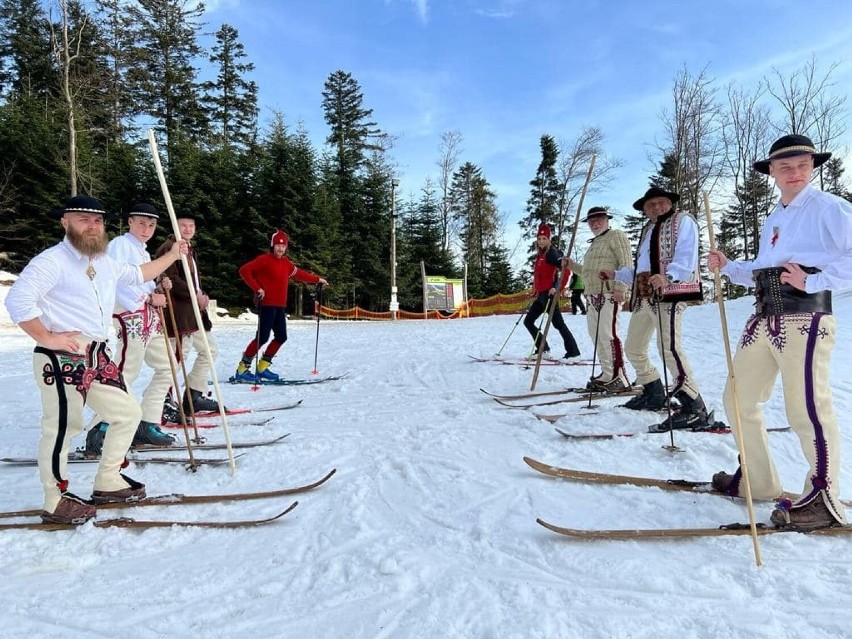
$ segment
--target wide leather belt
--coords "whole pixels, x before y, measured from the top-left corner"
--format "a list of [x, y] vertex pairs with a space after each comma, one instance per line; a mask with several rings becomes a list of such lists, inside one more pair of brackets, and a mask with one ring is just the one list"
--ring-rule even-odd
[[[821, 312], [832, 314], [832, 299], [830, 291], [821, 291], [817, 293], [809, 294], [790, 285], [780, 282], [780, 275], [786, 271], [783, 267], [772, 267], [753, 270], [753, 278], [755, 282], [755, 314], [760, 317], [767, 317], [786, 314]], [[821, 272], [819, 268], [802, 266], [803, 270], [809, 274]]]

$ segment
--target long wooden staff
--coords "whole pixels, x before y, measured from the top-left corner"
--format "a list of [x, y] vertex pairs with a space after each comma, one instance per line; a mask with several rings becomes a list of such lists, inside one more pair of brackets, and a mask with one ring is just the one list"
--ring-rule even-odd
[[[180, 366], [183, 376], [185, 388], [188, 388], [188, 375], [186, 370], [185, 359], [183, 355], [181, 339], [176, 321], [172, 299], [169, 291], [165, 290], [172, 331], [175, 336], [175, 349], [176, 359]], [[201, 444], [203, 441], [198, 432], [193, 401], [190, 393], [186, 394], [189, 406], [189, 422], [192, 426], [194, 433], [194, 441]], [[177, 398], [177, 404], [180, 417], [185, 423], [187, 420], [186, 412], [180, 399], [180, 387], [176, 380], [174, 388]]]
[[[733, 366], [733, 361], [729, 339], [727, 320], [722, 287], [721, 276], [718, 269], [713, 269], [717, 299], [719, 307], [731, 393], [734, 406], [734, 426], [733, 430], [740, 454], [740, 464], [749, 519], [756, 565], [761, 566], [762, 562], [755, 517], [745, 449], [743, 443], [743, 433], [739, 410], [737, 387]], [[710, 250], [716, 251], [715, 237], [708, 193], [703, 191], [705, 213], [707, 222]]]
[[[547, 337], [552, 321], [555, 310], [559, 304], [559, 298], [565, 273], [567, 269], [563, 268], [557, 280], [555, 292], [540, 341], [530, 389], [531, 391], [535, 390]], [[586, 178], [582, 188], [574, 223], [572, 233], [567, 252], [563, 254], [570, 257], [577, 233], [581, 213], [587, 189], [591, 179], [595, 164], [596, 159], [596, 155], [592, 154], [590, 163]]]
[[[162, 329], [171, 375], [173, 387], [177, 393], [179, 386], [176, 370], [175, 361], [175, 357], [166, 328], [165, 319], [162, 307], [157, 307], [157, 312]], [[185, 414], [182, 406], [182, 402], [178, 402], [178, 407], [181, 425], [182, 425], [190, 464], [190, 469], [194, 471], [198, 468], [194, 460], [193, 451]]]
[[[188, 288], [192, 306], [199, 333], [202, 338], [203, 343], [208, 359], [211, 363], [210, 370], [214, 390], [222, 419], [230, 467], [232, 475], [236, 475], [236, 468], [231, 439], [229, 425], [222, 397], [215, 366], [203, 322], [194, 286], [190, 285]], [[180, 241], [181, 237], [179, 227], [163, 170], [153, 129], [149, 129], [148, 134], [150, 148], [174, 234], [176, 241]], [[181, 262], [185, 278], [188, 283], [194, 282], [186, 255], [181, 254]], [[190, 394], [190, 389], [186, 388], [186, 393]], [[178, 334], [175, 339], [180, 339]]]

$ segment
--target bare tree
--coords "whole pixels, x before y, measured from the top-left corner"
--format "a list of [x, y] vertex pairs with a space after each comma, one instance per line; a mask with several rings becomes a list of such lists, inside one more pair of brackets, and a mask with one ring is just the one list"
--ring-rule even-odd
[[573, 210], [575, 204], [580, 196], [592, 155], [597, 156], [593, 173], [588, 189], [589, 193], [606, 188], [613, 180], [616, 172], [623, 164], [622, 160], [605, 154], [604, 149], [605, 134], [598, 127], [586, 125], [582, 128], [578, 136], [572, 141], [560, 141], [558, 169], [559, 189], [557, 204], [557, 231], [561, 239], [567, 225], [573, 224], [573, 219], [568, 217]]
[[[734, 183], [734, 194], [737, 201], [737, 210], [741, 215], [739, 219], [743, 252], [743, 259], [751, 259], [756, 253], [760, 225], [762, 218], [755, 213], [768, 210], [770, 201], [757, 202], [752, 200], [758, 191], [754, 189], [739, 188], [754, 177], [753, 163], [765, 154], [771, 136], [769, 108], [759, 103], [765, 94], [765, 87], [761, 85], [753, 92], [749, 92], [730, 83], [727, 88], [728, 108], [722, 132], [728, 174]], [[746, 212], [754, 213], [747, 216]], [[753, 201], [744, 201], [749, 198]]]
[[716, 98], [717, 89], [713, 87], [715, 80], [709, 76], [706, 68], [694, 77], [685, 67], [678, 73], [672, 88], [673, 107], [671, 112], [664, 109], [660, 116], [666, 132], [666, 139], [657, 148], [664, 156], [671, 155], [675, 162], [675, 174], [670, 188], [681, 194], [682, 207], [696, 215], [701, 210], [704, 190], [711, 191], [724, 174], [723, 110]]
[[[842, 93], [831, 93], [835, 84], [833, 76], [840, 63], [831, 63], [824, 73], [819, 70], [817, 59], [813, 56], [791, 75], [785, 76], [778, 69], [773, 67], [771, 77], [764, 79], [769, 94], [774, 98], [781, 110], [782, 116], [776, 125], [778, 134], [797, 134], [806, 135], [811, 138], [819, 149], [828, 149], [835, 145], [845, 134], [845, 111], [846, 95]], [[823, 170], [819, 169], [820, 187], [824, 186]]]
[[79, 56], [82, 39], [82, 33], [86, 26], [88, 18], [84, 16], [75, 34], [70, 34], [68, 6], [66, 0], [57, 0], [60, 13], [60, 35], [56, 34], [54, 25], [51, 21], [51, 29], [54, 53], [61, 66], [61, 88], [66, 103], [68, 127], [70, 192], [72, 196], [77, 195], [78, 169], [77, 152], [76, 105], [74, 91], [71, 80], [71, 69], [74, 62]]
[[450, 130], [441, 134], [441, 143], [439, 147], [441, 156], [437, 163], [439, 170], [438, 184], [439, 194], [438, 204], [441, 226], [441, 246], [443, 251], [448, 252], [450, 245], [452, 233], [453, 208], [452, 191], [452, 178], [457, 166], [461, 151], [462, 134], [457, 130]]

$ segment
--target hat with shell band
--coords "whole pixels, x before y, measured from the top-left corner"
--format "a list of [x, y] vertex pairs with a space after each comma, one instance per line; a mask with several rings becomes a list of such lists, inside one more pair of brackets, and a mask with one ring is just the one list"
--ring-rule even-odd
[[831, 158], [832, 153], [817, 153], [813, 142], [807, 137], [803, 135], [794, 134], [783, 136], [774, 142], [766, 159], [754, 162], [753, 166], [756, 171], [768, 175], [770, 162], [777, 159], [809, 154], [813, 156], [814, 168], [818, 167]]
[[132, 216], [141, 216], [155, 219], [159, 219], [159, 215], [155, 207], [148, 203], [141, 202], [134, 205], [128, 212], [124, 213], [124, 217], [128, 218]]
[[104, 220], [111, 219], [113, 215], [105, 211], [103, 204], [95, 198], [87, 195], [77, 195], [67, 199], [63, 207], [53, 208], [47, 215], [56, 219], [62, 218], [67, 213], [93, 213], [102, 215]]

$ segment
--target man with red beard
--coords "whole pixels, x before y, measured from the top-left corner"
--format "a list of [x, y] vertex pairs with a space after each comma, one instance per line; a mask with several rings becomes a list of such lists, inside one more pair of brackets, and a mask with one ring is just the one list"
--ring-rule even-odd
[[[325, 279], [310, 272], [297, 268], [285, 255], [288, 245], [288, 236], [280, 229], [272, 235], [270, 252], [259, 256], [242, 266], [239, 271], [241, 277], [255, 293], [259, 308], [258, 332], [255, 339], [248, 344], [238, 365], [235, 378], [240, 381], [254, 381], [258, 380], [274, 381], [278, 379], [278, 375], [269, 370], [273, 358], [287, 338], [286, 325], [286, 313], [289, 279], [293, 279], [300, 282], [329, 285]], [[271, 331], [273, 338], [257, 365], [255, 376], [250, 373], [251, 361], [269, 338]]]
[[[63, 208], [52, 211], [51, 216], [60, 218], [66, 234], [63, 241], [37, 255], [24, 269], [8, 293], [6, 305], [12, 320], [38, 343], [34, 349], [33, 368], [43, 407], [42, 430], [38, 453], [39, 471], [45, 495], [41, 518], [46, 522], [79, 525], [96, 515], [95, 504], [138, 500], [145, 496], [145, 485], [119, 473], [141, 417], [140, 406], [129, 392], [107, 346], [117, 284], [138, 284], [156, 277], [188, 249], [185, 242], [180, 242], [167, 254], [156, 260], [137, 266], [116, 261], [106, 253], [108, 240], [104, 227], [105, 209], [97, 199], [87, 196], [73, 196]], [[70, 440], [83, 430], [83, 409], [87, 404], [111, 424], [106, 434], [90, 502], [68, 492], [67, 461]]]

